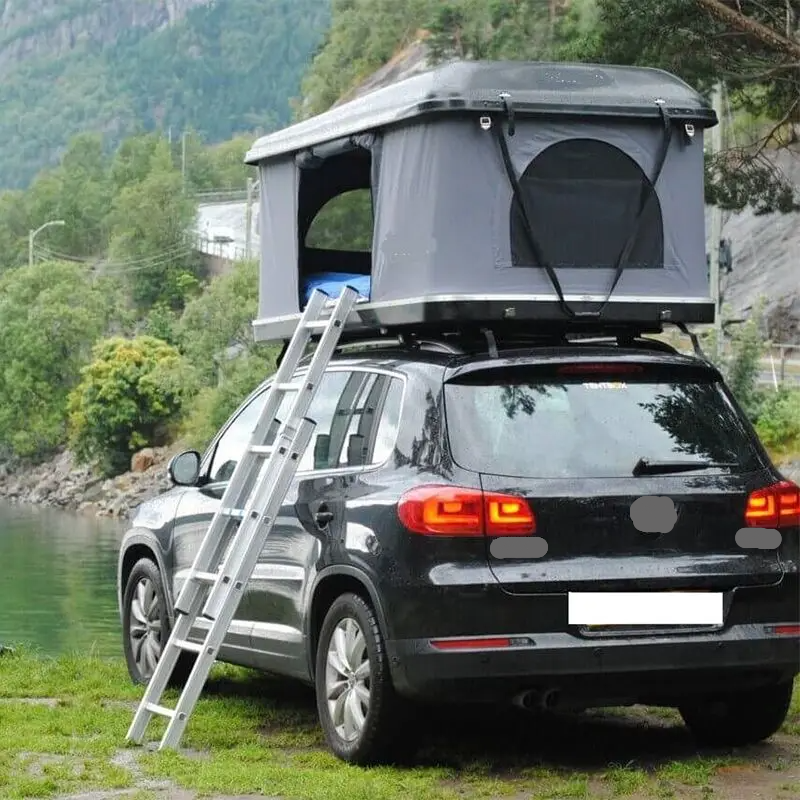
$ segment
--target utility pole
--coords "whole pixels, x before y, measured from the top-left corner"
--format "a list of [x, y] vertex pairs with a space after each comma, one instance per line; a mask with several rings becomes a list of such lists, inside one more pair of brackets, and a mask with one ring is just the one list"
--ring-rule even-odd
[[184, 131], [181, 138], [181, 171], [182, 179], [184, 187], [186, 182], [186, 147], [187, 133]]
[[[722, 236], [722, 209], [717, 205], [713, 205], [711, 211], [711, 221], [709, 262], [710, 266], [710, 288], [715, 310], [714, 326], [715, 334], [715, 350], [718, 359], [722, 353], [722, 317], [720, 282], [720, 243]], [[711, 148], [713, 156], [718, 156], [722, 151], [724, 146], [723, 133], [723, 87], [721, 83], [717, 83], [714, 87], [712, 98], [712, 105], [719, 121], [717, 125], [711, 129]]]
[[64, 220], [52, 220], [47, 222], [46, 222], [37, 229], [29, 231], [28, 240], [28, 260], [29, 268], [33, 266], [34, 260], [34, 241], [37, 234], [50, 226], [63, 226], [66, 224]]
[[249, 260], [252, 256], [252, 234], [253, 212], [253, 206], [257, 188], [258, 188], [258, 182], [251, 178], [247, 178], [246, 208], [245, 233], [245, 257]]

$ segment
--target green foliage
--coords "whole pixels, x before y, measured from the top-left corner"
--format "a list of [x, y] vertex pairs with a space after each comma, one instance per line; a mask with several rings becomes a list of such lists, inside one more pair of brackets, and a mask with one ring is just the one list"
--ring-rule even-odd
[[162, 444], [168, 441], [171, 430], [186, 402], [197, 386], [191, 367], [174, 347], [153, 337], [141, 336], [131, 340], [115, 337], [98, 342], [93, 351], [93, 361], [81, 370], [82, 380], [69, 396], [70, 442], [79, 460], [95, 464], [106, 474], [114, 474], [128, 468], [131, 454], [144, 446]]
[[54, 262], [46, 262], [9, 271], [0, 278], [0, 449], [19, 457], [36, 457], [48, 454], [64, 442], [67, 428], [67, 396], [79, 380], [80, 370], [88, 358], [92, 344], [105, 328], [109, 310], [103, 291], [91, 282], [81, 265]]
[[438, 0], [333, 0], [331, 8], [331, 24], [302, 82], [303, 103], [299, 110], [300, 117], [307, 117], [327, 109], [345, 93], [388, 61], [402, 45], [407, 44], [414, 38], [418, 30], [429, 22], [439, 4]]
[[[800, 120], [796, 101], [800, 90], [800, 68], [796, 59], [774, 44], [767, 44], [754, 35], [748, 34], [713, 16], [698, 3], [685, 0], [591, 0], [595, 10], [589, 10], [590, 0], [585, 1], [561, 21], [559, 58], [570, 60], [641, 65], [662, 68], [678, 75], [701, 91], [709, 92], [714, 83], [724, 80], [734, 109], [765, 120]], [[747, 148], [729, 148], [724, 156], [707, 165], [708, 200], [732, 211], [751, 204], [758, 213], [797, 210], [797, 197], [782, 175], [764, 157], [763, 149], [769, 142], [767, 138]], [[787, 21], [786, 0], [762, 0], [754, 2], [735, 3], [735, 11], [768, 27], [780, 37], [785, 37], [789, 25], [789, 37], [797, 41], [800, 30], [800, 15], [796, 14]], [[593, 22], [590, 26], [575, 24], [581, 16]]]
[[[161, 14], [154, 13], [151, 27], [127, 25], [129, 0], [87, 0], [75, 4], [57, 0], [41, 0], [29, 12], [31, 23], [24, 26], [12, 19], [5, 28], [5, 42], [9, 48], [19, 47], [27, 56], [5, 66], [0, 92], [0, 138], [5, 146], [0, 154], [0, 186], [24, 187], [38, 170], [55, 161], [71, 136], [89, 129], [105, 132], [112, 147], [126, 136], [144, 130], [172, 130], [174, 141], [183, 130], [195, 129], [208, 141], [225, 141], [237, 132], [266, 131], [290, 121], [289, 99], [298, 93], [302, 72], [329, 19], [329, 0], [226, 0], [192, 8], [183, 19], [169, 26], [161, 25]], [[68, 41], [56, 28], [66, 23], [72, 35]], [[24, 38], [35, 33], [39, 41]], [[101, 4], [108, 8], [98, 15]]]
[[534, 0], [494, 0], [488, 3], [483, 0], [446, 0], [434, 5], [429, 26], [431, 54], [435, 62], [446, 58], [499, 60], [506, 59], [545, 59], [550, 56], [554, 40], [553, 35], [555, 12], [551, 6]]
[[258, 263], [254, 261], [243, 261], [235, 264], [229, 273], [214, 278], [203, 293], [188, 303], [177, 326], [177, 335], [182, 350], [197, 370], [204, 382], [211, 385], [216, 384], [225, 370], [231, 349], [249, 351], [255, 347], [251, 324], [257, 315], [258, 299]]
[[761, 401], [761, 394], [757, 382], [760, 364], [760, 360], [766, 352], [766, 342], [762, 334], [763, 316], [763, 304], [759, 304], [745, 323], [734, 328], [730, 336], [730, 346], [728, 352], [718, 352], [714, 333], [707, 336], [704, 348], [719, 369], [732, 392], [750, 418], [755, 420]]
[[231, 361], [228, 366], [224, 380], [217, 387], [207, 387], [199, 392], [192, 402], [182, 430], [182, 437], [187, 445], [202, 451], [210, 442], [218, 430], [239, 406], [250, 392], [275, 371], [276, 348], [263, 348], [247, 353]]
[[778, 455], [800, 453], [800, 390], [781, 385], [777, 391], [765, 391], [756, 421], [756, 429], [761, 440], [770, 451]]
[[109, 221], [111, 244], [112, 265], [108, 272], [124, 272], [128, 278], [134, 302], [142, 310], [160, 301], [179, 308], [196, 283], [197, 260], [186, 236], [196, 216], [196, 204], [184, 191], [181, 173], [174, 168], [169, 147], [165, 140], [160, 140], [154, 146], [146, 176], [137, 182], [127, 184], [113, 200]]

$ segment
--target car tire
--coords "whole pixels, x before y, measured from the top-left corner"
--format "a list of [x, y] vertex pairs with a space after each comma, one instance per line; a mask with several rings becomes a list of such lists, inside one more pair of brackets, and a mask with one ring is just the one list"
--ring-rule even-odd
[[[171, 629], [166, 594], [161, 574], [156, 564], [150, 558], [142, 558], [132, 567], [123, 594], [123, 649], [129, 674], [134, 684], [145, 684], [149, 682], [161, 653], [169, 637]], [[169, 682], [170, 687], [181, 687], [187, 680], [195, 659], [194, 653], [181, 653]]]
[[679, 711], [685, 723], [698, 743], [713, 746], [732, 747], [758, 743], [772, 736], [781, 726], [785, 720], [790, 706], [793, 688], [793, 680], [775, 685], [713, 697], [679, 706]]
[[316, 655], [315, 683], [318, 715], [329, 748], [340, 759], [351, 764], [366, 765], [397, 763], [407, 756], [411, 738], [403, 725], [409, 707], [397, 696], [392, 683], [384, 641], [373, 608], [361, 597], [351, 592], [338, 597], [329, 608], [321, 628]]

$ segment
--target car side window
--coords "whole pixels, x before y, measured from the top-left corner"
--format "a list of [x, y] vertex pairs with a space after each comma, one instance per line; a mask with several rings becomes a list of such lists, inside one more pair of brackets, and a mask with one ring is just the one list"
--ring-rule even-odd
[[388, 457], [394, 447], [397, 434], [403, 385], [400, 379], [381, 374], [371, 374], [365, 381], [351, 415], [346, 440], [340, 455], [339, 467], [365, 466], [383, 463]]
[[[268, 389], [264, 389], [240, 410], [218, 441], [208, 474], [212, 483], [229, 481], [237, 464], [251, 440], [253, 431], [267, 399]], [[292, 397], [286, 394], [279, 408], [277, 418], [281, 421], [288, 410]], [[270, 444], [277, 430], [277, 426], [273, 425], [266, 444]]]
[[301, 460], [298, 471], [324, 470], [337, 467], [340, 453], [353, 409], [367, 375], [363, 373], [343, 371], [326, 372], [306, 415], [316, 423], [312, 439]]

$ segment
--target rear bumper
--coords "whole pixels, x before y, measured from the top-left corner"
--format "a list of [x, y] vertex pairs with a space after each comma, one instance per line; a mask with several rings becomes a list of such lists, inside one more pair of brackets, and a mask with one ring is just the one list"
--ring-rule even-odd
[[762, 624], [734, 625], [721, 632], [607, 639], [588, 639], [567, 633], [516, 634], [516, 639], [528, 639], [530, 643], [490, 649], [439, 650], [428, 640], [417, 639], [386, 642], [396, 689], [403, 695], [425, 699], [492, 701], [510, 699], [524, 691], [553, 689], [585, 699], [587, 705], [631, 701], [669, 704], [671, 699], [706, 691], [752, 687], [758, 683], [790, 678], [800, 672], [800, 638], [795, 635], [778, 635]]

